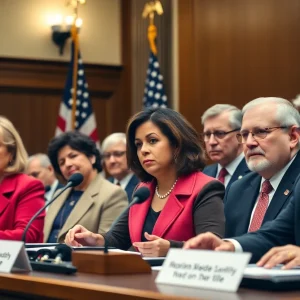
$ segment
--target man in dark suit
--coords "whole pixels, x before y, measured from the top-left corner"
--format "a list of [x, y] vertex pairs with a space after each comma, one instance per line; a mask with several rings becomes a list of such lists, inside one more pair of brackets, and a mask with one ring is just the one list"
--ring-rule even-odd
[[285, 264], [285, 269], [300, 265], [300, 180], [300, 175], [295, 183], [295, 187], [288, 205], [279, 215], [275, 220], [268, 222], [257, 231], [239, 237], [235, 237], [231, 239], [223, 240], [211, 233], [200, 234], [198, 236], [187, 241], [184, 246], [185, 249], [205, 249], [222, 251], [251, 252], [252, 254], [251, 262], [258, 262], [258, 265], [271, 268], [278, 264]]
[[[242, 226], [244, 231], [235, 228], [227, 229], [227, 236], [235, 236], [246, 232], [246, 226], [251, 233], [241, 237], [230, 239], [225, 242], [219, 239], [210, 233], [199, 236], [187, 242], [185, 248], [191, 248], [212, 249], [232, 251], [249, 251], [253, 253], [252, 262], [257, 261], [266, 251], [275, 246], [280, 246], [291, 243], [300, 246], [299, 226], [300, 204], [300, 181], [295, 179], [299, 172], [299, 159], [297, 154], [299, 147], [299, 134], [297, 129], [300, 122], [299, 114], [288, 101], [278, 98], [260, 98], [252, 101], [243, 108], [244, 117], [239, 139], [244, 145], [245, 155], [250, 169], [259, 173], [261, 177], [258, 184], [260, 192], [253, 201], [253, 196], [248, 200], [247, 195], [253, 190], [253, 185], [257, 180], [253, 179], [253, 174], [246, 176], [244, 180], [234, 183], [227, 193], [225, 200], [225, 208], [226, 222], [230, 222], [229, 226], [238, 227]], [[259, 264], [269, 267], [275, 264], [290, 261], [289, 267], [296, 263], [300, 264], [300, 248], [290, 245], [273, 249], [262, 258]], [[272, 188], [263, 192], [266, 181]], [[260, 230], [256, 231], [267, 220], [274, 220], [265, 224]], [[240, 214], [239, 221], [233, 220]], [[247, 190], [247, 184], [252, 184]], [[244, 187], [244, 194], [240, 195]], [[232, 212], [238, 212], [233, 216]], [[246, 182], [248, 178], [251, 182]]]
[[28, 175], [36, 178], [41, 180], [45, 188], [45, 198], [46, 202], [50, 201], [53, 197], [55, 191], [63, 187], [63, 186], [58, 180], [55, 175], [55, 172], [49, 158], [46, 154], [42, 153], [37, 153], [37, 154], [30, 156], [27, 161], [26, 170], [25, 170]]
[[133, 193], [135, 188], [139, 182], [139, 180], [135, 174], [128, 168], [126, 156], [126, 137], [125, 133], [113, 133], [104, 139], [102, 143], [102, 151], [103, 163], [106, 171], [112, 176], [107, 179], [111, 182], [118, 185], [126, 191], [128, 197], [128, 201], [131, 202]]
[[226, 222], [225, 237], [238, 236], [250, 231], [255, 231], [259, 229], [261, 225], [268, 221], [275, 219], [282, 209], [288, 204], [295, 180], [300, 172], [300, 155], [298, 154], [299, 146], [299, 137], [297, 132], [297, 128], [300, 123], [300, 117], [297, 111], [290, 103], [283, 99], [277, 98], [258, 98], [247, 104], [243, 109], [243, 118], [241, 131], [238, 135], [239, 141], [243, 145], [245, 157], [250, 170], [254, 171], [235, 183], [226, 191], [224, 199], [224, 207]]
[[245, 175], [250, 172], [247, 166], [242, 150], [242, 145], [237, 142], [236, 133], [240, 130], [242, 118], [242, 113], [237, 107], [226, 104], [217, 104], [205, 111], [201, 119], [204, 127], [204, 131], [203, 135], [206, 147], [206, 150], [210, 159], [216, 163], [204, 168], [203, 173], [212, 177], [218, 178], [225, 186], [227, 190], [233, 182], [241, 178]]

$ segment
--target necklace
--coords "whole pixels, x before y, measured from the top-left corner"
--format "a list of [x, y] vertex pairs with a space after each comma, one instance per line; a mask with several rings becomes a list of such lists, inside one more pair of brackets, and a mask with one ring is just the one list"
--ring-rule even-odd
[[163, 199], [167, 197], [171, 193], [175, 186], [177, 182], [178, 178], [176, 180], [170, 189], [166, 194], [162, 195], [159, 194], [158, 189], [158, 185], [156, 186], [155, 191], [155, 192], [158, 197], [158, 198]]

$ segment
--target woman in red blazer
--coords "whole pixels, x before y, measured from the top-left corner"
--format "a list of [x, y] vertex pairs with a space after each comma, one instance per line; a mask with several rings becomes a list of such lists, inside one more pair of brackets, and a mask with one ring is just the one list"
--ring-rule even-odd
[[[18, 133], [11, 122], [7, 119], [0, 116], [0, 240], [21, 240], [23, 232], [27, 224], [32, 217], [44, 204], [44, 189], [42, 183], [38, 180], [21, 173], [24, 171], [27, 160], [27, 154], [22, 141]], [[27, 233], [26, 242], [33, 243], [43, 242], [43, 236], [44, 214], [42, 213], [32, 224]]]
[[[217, 235], [222, 237], [224, 233], [224, 217], [223, 206], [224, 186], [218, 181], [200, 172], [204, 166], [204, 154], [197, 131], [178, 113], [173, 110], [165, 108], [144, 110], [131, 118], [127, 130], [127, 158], [130, 169], [143, 181], [138, 187], [145, 186], [150, 189], [150, 196], [143, 202], [132, 206], [122, 214], [115, 226], [105, 235], [107, 245], [126, 250], [132, 245], [145, 256], [165, 256], [170, 247], [182, 247], [185, 241], [201, 232], [211, 230]], [[83, 226], [77, 224], [67, 235], [65, 240], [67, 244], [76, 246], [85, 245], [104, 245], [104, 236], [87, 231]]]

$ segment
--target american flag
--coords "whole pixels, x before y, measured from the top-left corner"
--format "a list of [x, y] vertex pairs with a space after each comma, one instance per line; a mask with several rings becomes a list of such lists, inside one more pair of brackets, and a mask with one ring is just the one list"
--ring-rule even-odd
[[[88, 85], [85, 77], [84, 68], [79, 50], [78, 53], [77, 81], [76, 98], [76, 106], [74, 130], [78, 131], [89, 136], [93, 140], [96, 142], [99, 148], [99, 141], [96, 124], [95, 116], [93, 112], [90, 98], [88, 90]], [[72, 121], [72, 108], [73, 100], [72, 98], [74, 90], [72, 86], [73, 82], [74, 64], [74, 43], [72, 43], [72, 49], [71, 60], [66, 83], [64, 91], [63, 100], [61, 103], [59, 113], [55, 135], [56, 136], [64, 132], [73, 130]]]
[[159, 63], [156, 54], [155, 56], [152, 51], [150, 53], [148, 69], [147, 70], [147, 77], [145, 83], [144, 96], [143, 100], [144, 108], [151, 107], [160, 107], [167, 108], [167, 97], [164, 90], [163, 81], [163, 76], [160, 71]]

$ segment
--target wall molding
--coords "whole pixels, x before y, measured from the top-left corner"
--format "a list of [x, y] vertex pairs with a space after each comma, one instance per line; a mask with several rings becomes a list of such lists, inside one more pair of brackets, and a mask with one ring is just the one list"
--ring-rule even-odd
[[[35, 93], [43, 92], [46, 90], [52, 94], [61, 94], [64, 88], [65, 82], [66, 81], [69, 62], [60, 62], [44, 60], [38, 60], [6, 58], [0, 58], [0, 87], [1, 91], [10, 91], [14, 93], [25, 91]], [[89, 91], [93, 97], [94, 96], [106, 99], [111, 97], [115, 92], [119, 85], [123, 67], [106, 65], [92, 64], [84, 64], [87, 81], [89, 85]]]

